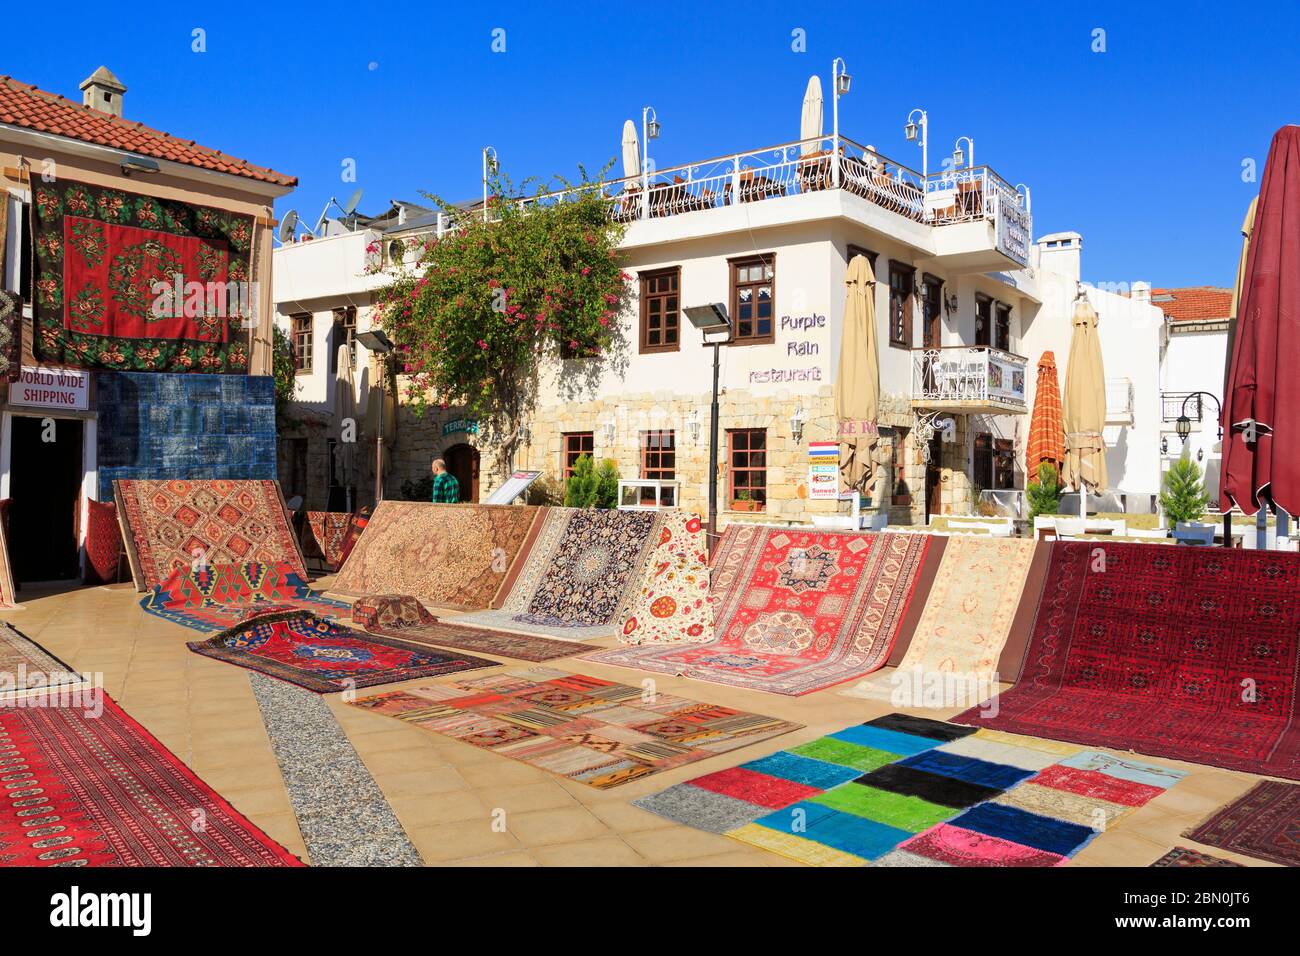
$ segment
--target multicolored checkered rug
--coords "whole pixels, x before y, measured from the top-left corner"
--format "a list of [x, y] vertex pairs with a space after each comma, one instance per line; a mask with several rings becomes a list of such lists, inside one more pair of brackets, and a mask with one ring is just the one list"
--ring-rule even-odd
[[1186, 774], [1178, 771], [1050, 742], [1019, 738], [901, 714], [891, 714], [775, 754], [681, 784], [632, 803], [661, 816], [736, 839], [814, 866], [1059, 866], [1114, 821], [1161, 794]]

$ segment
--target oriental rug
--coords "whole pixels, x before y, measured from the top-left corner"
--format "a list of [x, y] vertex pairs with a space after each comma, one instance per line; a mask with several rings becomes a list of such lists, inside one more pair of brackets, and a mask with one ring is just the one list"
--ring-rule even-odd
[[432, 615], [416, 600], [407, 596], [387, 595], [359, 599], [353, 606], [353, 623], [358, 624], [370, 632], [416, 643], [455, 648], [534, 662], [540, 662], [575, 655], [583, 651], [598, 649], [595, 645], [458, 625], [457, 619], [439, 620]]
[[216, 208], [131, 193], [118, 189], [60, 179], [58, 183], [33, 184], [32, 226], [36, 273], [33, 280], [34, 356], [48, 364], [103, 369], [181, 372], [245, 372], [248, 364], [248, 335], [241, 326], [251, 314], [250, 255], [253, 243], [253, 218]]
[[330, 590], [353, 597], [377, 593], [410, 594], [429, 604], [457, 610], [489, 609], [526, 541], [540, 509], [530, 506], [455, 505], [383, 500], [365, 525], [365, 533], [356, 539]]
[[13, 608], [17, 606], [15, 588], [9, 556], [7, 508], [10, 499], [0, 500], [0, 608]]
[[656, 644], [707, 643], [714, 639], [713, 615], [709, 597], [709, 556], [700, 516], [684, 512], [675, 512], [668, 515], [659, 531], [659, 538], [645, 562], [630, 603], [621, 615], [617, 627], [619, 641], [629, 645]]
[[115, 503], [89, 500], [86, 539], [86, 563], [83, 582], [89, 585], [117, 583], [123, 548], [122, 533], [117, 516]]
[[1061, 760], [1061, 754], [981, 738], [956, 725], [900, 714], [892, 714], [733, 768], [701, 777], [633, 802], [636, 806], [696, 828], [709, 830], [812, 865], [1059, 865], [1120, 818], [1163, 792], [1184, 774], [1088, 751], [1075, 751]]
[[1241, 867], [1243, 864], [1186, 847], [1175, 847], [1149, 865], [1153, 867], [1180, 868], [1205, 867]]
[[802, 695], [872, 672], [887, 661], [930, 540], [926, 535], [821, 532], [753, 525], [733, 525], [728, 528], [714, 558], [711, 589], [716, 637], [710, 644], [669, 647], [622, 648], [585, 655], [584, 659], [612, 665], [668, 673], [786, 695]]
[[288, 521], [279, 483], [273, 480], [203, 480], [119, 480], [114, 483], [118, 514], [137, 591], [145, 591], [160, 584], [179, 568], [257, 563], [269, 565], [285, 564], [304, 581], [308, 576], [296, 536]]
[[668, 517], [668, 513], [589, 509], [549, 508], [539, 521], [530, 549], [513, 576], [499, 611], [478, 612], [460, 619], [461, 623], [577, 641], [614, 636], [619, 619], [632, 600], [640, 575]]
[[7, 623], [0, 622], [0, 702], [34, 691], [40, 691], [55, 687], [77, 685], [85, 681], [80, 674]]
[[352, 513], [320, 512], [307, 511], [302, 544], [305, 557], [319, 557], [330, 571], [338, 572], [343, 563], [352, 517]]
[[320, 597], [286, 564], [266, 565], [265, 564], [220, 565], [197, 571], [186, 568], [176, 570], [162, 583], [141, 600], [141, 607], [147, 612], [196, 630], [210, 632], [227, 628], [243, 620], [249, 610], [270, 603], [311, 612], [323, 617], [342, 617], [348, 612], [348, 604]]
[[[0, 865], [24, 866], [301, 866], [300, 861], [239, 813], [100, 690], [80, 706], [42, 707], [0, 707], [0, 753], [10, 785], [0, 797]], [[205, 826], [193, 826], [201, 818]]]
[[22, 356], [23, 300], [18, 293], [0, 289], [0, 382], [15, 382], [20, 378]]
[[1300, 866], [1300, 785], [1271, 781], [1262, 781], [1240, 798], [1221, 809], [1184, 835], [1196, 842], [1286, 866]]
[[536, 668], [425, 686], [357, 700], [351, 705], [391, 716], [432, 731], [603, 790], [642, 777], [743, 747], [800, 728], [798, 724], [563, 671]]
[[205, 641], [187, 644], [191, 651], [276, 677], [318, 693], [328, 693], [494, 666], [494, 661], [432, 650], [415, 644], [360, 632], [300, 610], [276, 608], [254, 615]]
[[[915, 630], [898, 668], [902, 671], [952, 675], [977, 684], [987, 684], [996, 680], [998, 660], [1010, 634], [1036, 544], [1032, 540], [955, 535], [949, 538]], [[868, 696], [868, 687], [860, 684], [843, 692], [848, 696]]]
[[1057, 541], [1052, 544], [1049, 567], [1030, 642], [1016, 685], [998, 698], [998, 708], [968, 710], [953, 719], [962, 723], [1300, 780], [1300, 716], [1297, 712], [1297, 676], [1300, 671], [1300, 555], [1282, 552]]
[[352, 623], [368, 630], [403, 628], [434, 623], [437, 619], [414, 596], [398, 594], [376, 594], [359, 598], [351, 606]]

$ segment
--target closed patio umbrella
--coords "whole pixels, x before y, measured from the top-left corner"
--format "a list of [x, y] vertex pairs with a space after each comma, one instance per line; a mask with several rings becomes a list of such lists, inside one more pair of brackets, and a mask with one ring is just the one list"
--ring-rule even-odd
[[1104, 371], [1097, 329], [1097, 315], [1085, 296], [1076, 300], [1063, 406], [1063, 424], [1065, 435], [1064, 483], [1080, 493], [1082, 514], [1084, 510], [1084, 487], [1098, 493], [1107, 487], [1107, 473], [1103, 435], [1106, 407]]
[[334, 387], [334, 417], [331, 437], [335, 438], [334, 455], [335, 472], [338, 480], [346, 489], [346, 507], [349, 512], [353, 511], [352, 490], [356, 483], [355, 473], [357, 462], [357, 443], [359, 439], [353, 374], [350, 350], [345, 343], [338, 347]]
[[629, 119], [624, 123], [622, 138], [622, 162], [624, 176], [628, 178], [637, 177], [641, 175], [640, 162], [640, 152], [637, 131], [633, 121]]
[[1235, 278], [1229, 315], [1226, 347], [1224, 359], [1224, 390], [1222, 394], [1226, 397], [1227, 393], [1226, 384], [1230, 376], [1232, 359], [1242, 290], [1244, 282], [1251, 235], [1253, 231], [1258, 200], [1258, 195], [1251, 201], [1241, 228], [1242, 244], [1237, 273]]
[[[821, 84], [819, 76], [813, 74], [808, 81], [802, 107], [800, 133], [800, 140], [815, 140], [821, 137], [823, 125], [823, 102]], [[801, 155], [807, 155], [819, 151], [821, 144], [814, 142], [804, 142], [801, 146]]]
[[376, 440], [379, 434], [379, 420], [382, 409], [383, 423], [382, 429], [383, 439], [381, 468], [384, 476], [391, 472], [391, 460], [396, 438], [396, 397], [385, 378], [381, 365], [374, 381], [370, 387], [367, 399], [366, 420], [366, 429], [368, 452], [368, 471], [371, 477], [375, 478], [377, 444]]
[[1270, 502], [1291, 515], [1300, 511], [1300, 383], [1292, 368], [1300, 349], [1300, 126], [1285, 126], [1275, 134], [1266, 163], [1250, 238], [1223, 412], [1224, 441], [1221, 489], [1221, 506], [1237, 505], [1249, 513]]
[[1061, 397], [1056, 363], [1053, 351], [1044, 351], [1038, 363], [1034, 405], [1031, 417], [1026, 455], [1026, 476], [1028, 481], [1036, 481], [1040, 464], [1046, 462], [1053, 464], [1059, 475], [1065, 459]]
[[[878, 476], [874, 464], [876, 447], [878, 443], [879, 364], [874, 305], [875, 278], [866, 256], [856, 255], [849, 263], [845, 278], [846, 298], [839, 364], [834, 389], [835, 411], [839, 426], [841, 477], [850, 488], [868, 493], [868, 483]], [[880, 504], [872, 493], [873, 506]]]

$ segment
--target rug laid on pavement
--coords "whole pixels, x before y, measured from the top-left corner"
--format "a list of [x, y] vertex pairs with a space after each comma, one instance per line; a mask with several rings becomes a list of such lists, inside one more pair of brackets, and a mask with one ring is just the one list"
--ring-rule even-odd
[[714, 639], [713, 613], [710, 601], [709, 555], [700, 516], [687, 512], [669, 513], [659, 531], [659, 537], [645, 562], [630, 603], [620, 616], [617, 629], [618, 641], [629, 645], [656, 644], [707, 643]]
[[288, 519], [279, 483], [267, 480], [130, 480], [114, 481], [118, 515], [137, 591], [145, 591], [162, 583], [177, 568], [258, 563], [271, 565], [286, 564], [305, 581], [307, 574], [299, 545]]
[[1183, 847], [1174, 847], [1148, 866], [1155, 867], [1178, 868], [1205, 867], [1240, 867], [1244, 865], [1234, 861], [1204, 853], [1194, 849]]
[[188, 648], [197, 653], [279, 678], [318, 693], [329, 693], [498, 665], [493, 661], [434, 650], [410, 643], [360, 632], [302, 610], [275, 608], [254, 615], [205, 641], [187, 644]]
[[643, 809], [687, 825], [715, 832], [811, 865], [836, 866], [891, 865], [1058, 866], [1115, 821], [1161, 793], [1183, 774], [1074, 748], [1020, 746], [955, 725], [902, 714], [891, 714], [733, 768], [695, 779], [633, 802]]
[[530, 549], [507, 583], [508, 590], [498, 611], [477, 612], [460, 619], [466, 625], [496, 628], [576, 641], [614, 636], [618, 621], [631, 601], [641, 572], [669, 517], [668, 513], [593, 509], [549, 508], [539, 520]]
[[802, 725], [587, 676], [544, 668], [514, 670], [374, 696], [351, 702], [353, 706], [401, 719], [431, 732], [447, 736], [597, 788], [606, 789], [652, 774], [736, 749], [797, 729]]
[[1282, 552], [1058, 541], [1052, 544], [1050, 563], [1026, 655], [1015, 687], [999, 696], [996, 712], [975, 707], [954, 718], [955, 722], [1300, 780], [1300, 715], [1297, 710], [1300, 663], [1300, 555]]
[[381, 500], [365, 526], [365, 532], [354, 543], [330, 590], [353, 597], [376, 593], [412, 594], [430, 605], [460, 610], [489, 609], [528, 538], [541, 509], [530, 506], [457, 505]]
[[117, 516], [115, 503], [91, 500], [87, 502], [86, 560], [83, 583], [90, 585], [117, 583], [123, 548], [122, 532]]
[[0, 797], [0, 865], [23, 866], [301, 866], [301, 862], [232, 807], [106, 695], [97, 690], [79, 706], [41, 707], [0, 707], [0, 751], [11, 786]]
[[0, 621], [0, 701], [56, 687], [82, 684], [82, 676], [52, 654], [7, 623]]
[[342, 617], [350, 611], [348, 604], [320, 597], [286, 564], [268, 565], [254, 563], [237, 565], [219, 565], [196, 571], [186, 568], [178, 569], [140, 601], [145, 611], [186, 627], [205, 632], [220, 630], [241, 622], [250, 609], [269, 603], [297, 608], [324, 617]]
[[337, 572], [342, 565], [352, 519], [352, 513], [319, 512], [307, 511], [302, 542], [304, 556], [320, 558], [327, 568], [331, 571]]
[[716, 638], [709, 644], [668, 647], [630, 647], [584, 655], [583, 659], [789, 695], [803, 695], [874, 671], [886, 663], [911, 596], [930, 537], [912, 534], [835, 533], [751, 525], [730, 525], [714, 557], [711, 590]]
[[1240, 798], [1216, 812], [1196, 827], [1184, 833], [1186, 837], [1200, 843], [1286, 866], [1300, 866], [1300, 785], [1271, 781], [1262, 781]]

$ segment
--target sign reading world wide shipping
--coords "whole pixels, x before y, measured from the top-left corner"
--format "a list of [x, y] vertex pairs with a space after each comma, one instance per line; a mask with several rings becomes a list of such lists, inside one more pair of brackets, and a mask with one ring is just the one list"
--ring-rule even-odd
[[18, 380], [10, 385], [9, 404], [64, 410], [87, 410], [89, 403], [89, 373], [83, 369], [23, 366]]

